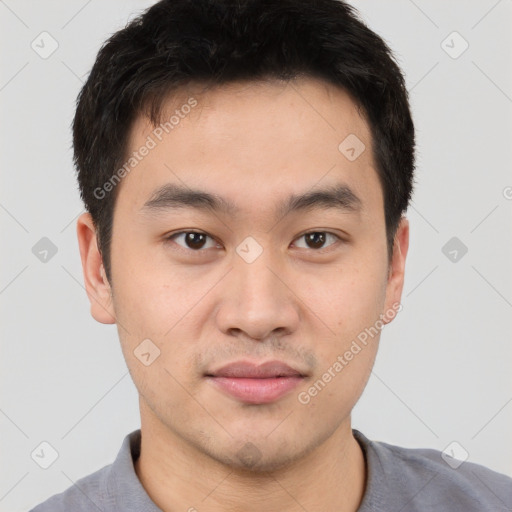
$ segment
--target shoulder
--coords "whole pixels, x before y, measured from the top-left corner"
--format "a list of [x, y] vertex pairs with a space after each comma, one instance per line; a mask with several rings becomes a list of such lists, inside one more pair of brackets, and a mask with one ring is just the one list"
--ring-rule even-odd
[[110, 464], [78, 480], [71, 486], [63, 492], [52, 496], [29, 511], [32, 512], [68, 512], [72, 510], [74, 512], [82, 512], [94, 510], [103, 510], [106, 497], [104, 489], [104, 485], [107, 480], [112, 464]]
[[123, 510], [133, 502], [146, 501], [145, 509], [149, 509], [150, 501], [136, 476], [133, 465], [134, 458], [138, 457], [140, 450], [141, 431], [138, 429], [125, 436], [117, 456], [113, 462], [78, 480], [63, 492], [54, 495], [35, 507], [29, 512], [82, 512], [94, 510], [108, 511], [113, 510]]
[[467, 461], [461, 462], [447, 456], [439, 450], [424, 448], [406, 448], [377, 441], [371, 441], [358, 431], [354, 431], [354, 435], [362, 447], [366, 457], [368, 466], [368, 482], [367, 486], [369, 510], [379, 509], [384, 499], [396, 506], [403, 506], [405, 511], [426, 510], [462, 511], [466, 512], [488, 510], [499, 511], [512, 509], [512, 478], [494, 471], [481, 465]]

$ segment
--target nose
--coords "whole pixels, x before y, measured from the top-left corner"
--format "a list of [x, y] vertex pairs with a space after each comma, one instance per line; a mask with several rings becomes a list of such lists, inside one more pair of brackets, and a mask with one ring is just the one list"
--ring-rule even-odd
[[300, 319], [300, 301], [293, 291], [290, 276], [268, 251], [264, 251], [255, 261], [249, 263], [237, 255], [234, 259], [233, 267], [222, 283], [220, 304], [217, 310], [216, 321], [219, 328], [224, 334], [235, 336], [244, 336], [256, 340], [265, 340], [272, 336], [281, 336], [292, 333], [297, 329]]

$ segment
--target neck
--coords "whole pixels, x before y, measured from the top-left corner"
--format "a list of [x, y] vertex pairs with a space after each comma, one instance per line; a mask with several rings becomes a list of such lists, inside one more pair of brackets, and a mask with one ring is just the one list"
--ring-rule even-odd
[[142, 437], [140, 458], [135, 462], [135, 471], [144, 488], [155, 504], [165, 512], [177, 510], [219, 512], [255, 512], [263, 510], [270, 512], [299, 512], [318, 510], [340, 510], [346, 512], [356, 512], [362, 500], [366, 483], [366, 467], [363, 453], [351, 430], [350, 416], [331, 436], [301, 459], [294, 461], [284, 468], [270, 472], [255, 472], [227, 466], [209, 456], [158, 422], [143, 420], [141, 426]]

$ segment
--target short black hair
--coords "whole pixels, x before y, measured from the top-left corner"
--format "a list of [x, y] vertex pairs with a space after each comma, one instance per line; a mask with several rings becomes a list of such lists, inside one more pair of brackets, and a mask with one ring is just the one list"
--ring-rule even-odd
[[157, 127], [164, 101], [173, 93], [190, 84], [202, 84], [210, 88], [237, 81], [290, 80], [299, 77], [320, 78], [343, 89], [352, 98], [367, 120], [371, 131], [373, 155], [383, 192], [389, 258], [392, 254], [394, 237], [402, 215], [406, 210], [412, 194], [414, 166], [414, 130], [404, 78], [388, 45], [361, 21], [353, 7], [340, 0], [160, 0], [109, 38], [101, 48], [88, 78], [80, 92], [73, 124], [74, 161], [77, 171], [81, 197], [96, 226], [98, 243], [107, 277], [110, 281], [110, 250], [115, 200], [119, 187], [110, 187], [107, 193], [104, 186], [124, 163], [131, 125], [138, 116], [145, 115]]

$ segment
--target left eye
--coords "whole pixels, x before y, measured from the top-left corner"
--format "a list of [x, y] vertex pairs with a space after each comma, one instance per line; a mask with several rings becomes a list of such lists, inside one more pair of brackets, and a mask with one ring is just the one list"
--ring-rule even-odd
[[314, 249], [316, 250], [324, 248], [324, 245], [328, 237], [331, 237], [335, 241], [333, 243], [329, 244], [329, 246], [336, 242], [336, 240], [340, 240], [339, 237], [331, 233], [319, 231], [314, 232], [310, 232], [302, 235], [295, 240], [305, 239], [306, 244], [309, 244], [304, 248], [309, 249]]

